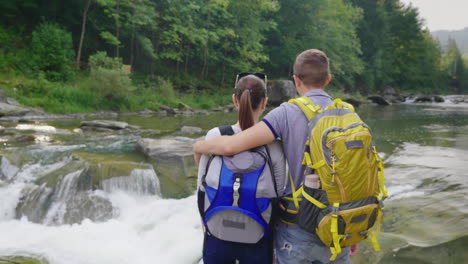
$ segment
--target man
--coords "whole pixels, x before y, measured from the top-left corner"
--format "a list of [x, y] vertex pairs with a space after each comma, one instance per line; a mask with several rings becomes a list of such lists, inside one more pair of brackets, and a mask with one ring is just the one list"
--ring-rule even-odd
[[[270, 143], [277, 138], [281, 140], [296, 190], [304, 180], [303, 172], [305, 168], [302, 164], [304, 147], [308, 134], [308, 120], [299, 107], [290, 103], [284, 103], [266, 115], [262, 121], [250, 128], [233, 136], [225, 136], [206, 141], [197, 142], [194, 146], [195, 158], [198, 161], [201, 154], [233, 155], [252, 148]], [[296, 225], [287, 224], [280, 222], [277, 226], [277, 230], [275, 242], [277, 260], [278, 264], [308, 263], [349, 263], [349, 248], [344, 248], [334, 262], [329, 261], [331, 255], [330, 249], [321, 242], [317, 235], [301, 228]], [[324, 109], [333, 103], [332, 99], [324, 90], [331, 80], [329, 60], [324, 52], [315, 49], [311, 49], [303, 52], [297, 56], [294, 65], [294, 79], [298, 93], [302, 96], [307, 96], [317, 105]], [[291, 187], [289, 183], [285, 191], [285, 196], [291, 196]]]

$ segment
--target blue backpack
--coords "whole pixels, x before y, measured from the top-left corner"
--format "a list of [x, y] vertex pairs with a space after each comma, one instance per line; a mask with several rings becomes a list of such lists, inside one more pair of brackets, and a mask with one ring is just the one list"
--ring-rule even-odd
[[[263, 146], [231, 156], [220, 156], [214, 155], [210, 157], [198, 191], [198, 206], [207, 234], [222, 240], [243, 243], [257, 243], [261, 238], [269, 236], [273, 212], [276, 207], [274, 203], [278, 197], [276, 181], [273, 172], [270, 155], [267, 147]], [[234, 133], [231, 126], [218, 127], [222, 135], [233, 135]]]

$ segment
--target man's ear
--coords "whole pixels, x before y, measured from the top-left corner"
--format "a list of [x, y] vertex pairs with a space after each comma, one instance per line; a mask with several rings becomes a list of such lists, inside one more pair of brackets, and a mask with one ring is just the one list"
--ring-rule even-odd
[[239, 103], [235, 95], [236, 94], [232, 94], [232, 100], [234, 105], [238, 110], [239, 106]]
[[294, 82], [296, 87], [298, 87], [302, 85], [302, 82], [299, 78], [299, 77], [294, 74], [293, 76]]
[[325, 87], [329, 84], [332, 79], [332, 75], [330, 74], [328, 74], [327, 78], [323, 86], [324, 87]]

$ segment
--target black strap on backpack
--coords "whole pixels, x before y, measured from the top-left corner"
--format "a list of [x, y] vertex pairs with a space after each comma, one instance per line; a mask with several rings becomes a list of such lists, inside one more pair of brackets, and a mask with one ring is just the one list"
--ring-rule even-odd
[[235, 134], [235, 133], [231, 125], [225, 125], [227, 126], [222, 126], [218, 127], [219, 130], [222, 136], [230, 136]]

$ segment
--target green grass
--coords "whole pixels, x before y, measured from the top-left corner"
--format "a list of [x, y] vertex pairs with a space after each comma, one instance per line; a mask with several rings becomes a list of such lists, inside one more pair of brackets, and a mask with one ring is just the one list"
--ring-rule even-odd
[[46, 79], [40, 74], [36, 77], [30, 78], [12, 71], [6, 71], [0, 74], [0, 88], [6, 91], [8, 96], [15, 99], [24, 106], [37, 107], [41, 108], [47, 112], [54, 113], [79, 113], [94, 112], [102, 110], [137, 111], [146, 109], [153, 110], [159, 110], [159, 104], [163, 104], [174, 108], [178, 107], [181, 102], [186, 104], [193, 108], [204, 109], [210, 109], [220, 105], [225, 105], [230, 103], [230, 96], [224, 96], [229, 93], [226, 88], [217, 93], [211, 91], [212, 89], [198, 91], [192, 88], [188, 91], [181, 92], [174, 89], [172, 83], [161, 78], [158, 78], [154, 81], [146, 84], [138, 83], [123, 97], [110, 99], [101, 96], [91, 87], [93, 87], [91, 78], [85, 74], [77, 75], [74, 80], [66, 82], [51, 82]]

